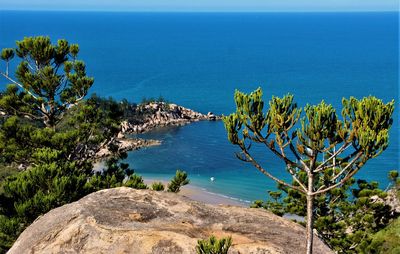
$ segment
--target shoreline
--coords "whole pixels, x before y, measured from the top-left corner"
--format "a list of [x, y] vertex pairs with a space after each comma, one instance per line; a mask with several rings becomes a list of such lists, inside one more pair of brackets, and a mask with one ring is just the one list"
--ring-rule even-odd
[[[233, 206], [248, 208], [250, 208], [252, 202], [242, 200], [238, 198], [230, 197], [220, 193], [216, 193], [209, 191], [202, 187], [194, 185], [190, 184], [183, 186], [177, 194], [178, 195], [182, 196], [194, 201], [199, 202], [206, 204], [212, 205]], [[152, 183], [157, 182], [161, 182], [164, 186], [166, 191], [169, 181], [164, 179], [146, 178], [142, 175], [143, 181], [148, 187], [151, 190]], [[303, 222], [305, 221], [305, 218], [297, 215], [291, 214], [285, 214], [281, 217], [292, 220]], [[94, 170], [99, 170], [105, 162], [97, 162], [94, 166]]]
[[[208, 204], [217, 205], [228, 205], [244, 207], [250, 207], [251, 202], [247, 202], [233, 197], [229, 197], [222, 194], [208, 191], [204, 188], [199, 186], [192, 185], [190, 184], [183, 186], [177, 194], [188, 198], [192, 200]], [[164, 185], [166, 190], [169, 181], [164, 179], [148, 178], [144, 177], [145, 176], [140, 175], [143, 179], [144, 183], [151, 189], [152, 183], [156, 182], [160, 182]], [[104, 161], [97, 161], [93, 166], [93, 171], [99, 171], [104, 165]]]
[[[118, 146], [118, 151], [121, 152], [127, 152], [137, 150], [144, 148], [161, 145], [163, 143], [159, 140], [149, 139], [136, 138], [122, 137], [121, 137], [114, 139], [113, 144]], [[112, 153], [107, 147], [103, 147], [96, 153], [95, 158], [96, 164], [105, 160], [112, 155]]]
[[220, 120], [223, 118], [211, 112], [203, 114], [188, 108], [174, 104], [162, 102], [148, 102], [135, 106], [132, 113], [137, 114], [134, 116], [128, 117], [120, 123], [120, 130], [116, 138], [100, 146], [98, 150], [95, 152], [94, 156], [97, 161], [101, 161], [112, 155], [107, 145], [112, 144], [118, 147], [118, 152], [127, 152], [153, 146], [161, 145], [161, 140], [144, 139], [131, 136], [137, 134], [142, 134], [153, 130], [159, 128], [170, 126], [181, 126], [200, 121], [215, 121]]
[[[190, 184], [183, 186], [177, 194], [188, 198], [195, 201], [213, 205], [226, 205], [230, 206], [249, 207], [251, 203], [248, 203], [232, 197], [224, 196], [226, 195], [211, 192], [201, 187], [192, 185]], [[143, 178], [145, 184], [151, 188], [151, 184], [155, 182], [162, 182], [167, 189], [168, 181], [148, 178]]]
[[[234, 206], [240, 207], [249, 208], [252, 202], [246, 202], [246, 201], [231, 197], [221, 194], [208, 191], [202, 187], [191, 185], [190, 184], [183, 186], [177, 194], [178, 195], [188, 198], [191, 200], [211, 205]], [[143, 179], [145, 184], [151, 189], [151, 184], [155, 182], [162, 182], [167, 189], [168, 181], [164, 180], [160, 180], [149, 178], [147, 179]], [[305, 218], [294, 214], [285, 214], [281, 217], [292, 220], [303, 222], [305, 221]], [[271, 211], [268, 212], [272, 213]]]

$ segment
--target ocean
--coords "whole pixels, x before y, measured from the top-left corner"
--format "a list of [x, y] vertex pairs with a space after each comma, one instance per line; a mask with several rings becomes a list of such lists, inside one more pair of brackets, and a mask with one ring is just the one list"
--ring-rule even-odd
[[[341, 98], [352, 96], [359, 97], [374, 95], [386, 101], [396, 99], [396, 107], [389, 148], [379, 157], [368, 162], [355, 177], [379, 181], [384, 189], [388, 183], [387, 174], [389, 170], [399, 169], [399, 70], [398, 13], [204, 13], [118, 13], [96, 12], [42, 12], [0, 11], [0, 48], [15, 46], [15, 41], [27, 36], [48, 35], [54, 42], [61, 38], [80, 45], [79, 58], [85, 61], [89, 75], [95, 77], [95, 84], [90, 91], [99, 95], [119, 99], [125, 98], [132, 102], [139, 102], [144, 98], [157, 98], [161, 96], [169, 101], [205, 113], [228, 114], [235, 110], [233, 95], [235, 89], [249, 92], [259, 87], [263, 88], [265, 101], [273, 95], [280, 96], [291, 92], [299, 106], [317, 103], [323, 100], [334, 105], [340, 113]], [[222, 122], [199, 122], [181, 127], [173, 127], [156, 130], [141, 136], [163, 140], [161, 146], [130, 152], [127, 160], [137, 173], [149, 178], [170, 179], [178, 168], [187, 171], [192, 184], [211, 192], [248, 202], [257, 199], [265, 199], [269, 190], [274, 190], [276, 185], [251, 166], [236, 159], [234, 153], [239, 150], [228, 142]], [[277, 175], [287, 179], [283, 163], [262, 147], [253, 147], [253, 151], [266, 167]], [[5, 88], [6, 82], [3, 78], [0, 82], [0, 88]], [[214, 177], [215, 181], [211, 182], [209, 177]]]

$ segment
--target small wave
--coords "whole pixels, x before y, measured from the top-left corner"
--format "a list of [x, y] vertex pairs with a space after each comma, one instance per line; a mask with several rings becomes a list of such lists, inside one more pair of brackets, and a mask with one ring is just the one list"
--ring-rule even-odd
[[232, 200], [237, 201], [242, 203], [251, 204], [252, 202], [252, 201], [244, 199], [233, 197], [224, 194], [218, 193], [217, 193], [210, 191], [203, 187], [198, 186], [194, 186], [194, 187], [199, 189], [204, 192], [211, 195], [218, 196], [223, 198]]
[[203, 188], [201, 188], [202, 190], [208, 194], [221, 197], [223, 198], [232, 200], [237, 201], [242, 203], [246, 203], [250, 204], [251, 202], [251, 201], [239, 198], [233, 197], [226, 195], [222, 194], [209, 191], [207, 189]]

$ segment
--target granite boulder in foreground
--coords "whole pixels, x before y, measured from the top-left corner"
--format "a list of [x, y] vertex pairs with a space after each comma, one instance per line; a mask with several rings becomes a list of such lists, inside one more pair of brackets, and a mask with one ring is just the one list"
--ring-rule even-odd
[[[295, 223], [274, 215], [264, 210], [229, 206], [220, 206], [206, 205], [172, 193], [158, 192], [147, 190], [136, 190], [129, 188], [122, 187], [113, 189], [104, 190], [93, 193], [76, 202], [54, 209], [38, 219], [21, 234], [9, 253], [117, 253], [195, 253], [195, 248], [198, 239], [208, 238], [212, 233], [218, 237], [232, 236], [233, 244], [229, 253], [304, 253], [305, 245], [305, 229]], [[314, 253], [333, 253], [320, 240], [315, 239]]]

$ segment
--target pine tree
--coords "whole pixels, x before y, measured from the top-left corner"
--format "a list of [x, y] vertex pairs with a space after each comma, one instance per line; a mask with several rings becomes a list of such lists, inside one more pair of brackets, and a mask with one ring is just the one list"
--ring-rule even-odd
[[[58, 40], [57, 45], [52, 44], [49, 37], [40, 36], [36, 37], [26, 37], [22, 40], [17, 42], [17, 48], [6, 48], [1, 51], [1, 59], [6, 62], [6, 68], [4, 72], [0, 72], [1, 75], [14, 85], [4, 93], [3, 98], [0, 102], [0, 109], [38, 120], [41, 120], [46, 127], [54, 128], [60, 119], [65, 110], [73, 106], [85, 97], [94, 80], [86, 75], [86, 68], [84, 62], [77, 59], [79, 48], [77, 44], [70, 44], [64, 39]], [[16, 54], [20, 61], [15, 73], [15, 79], [9, 72], [9, 64]]]
[[179, 192], [181, 187], [185, 185], [189, 184], [189, 179], [187, 179], [187, 174], [185, 171], [177, 170], [175, 175], [168, 185], [168, 192], [172, 192], [177, 193]]
[[[389, 131], [393, 121], [392, 116], [394, 108], [394, 101], [385, 104], [380, 100], [371, 96], [359, 100], [353, 97], [343, 100], [342, 120], [340, 120], [333, 106], [322, 102], [316, 105], [307, 105], [304, 109], [305, 115], [300, 119], [301, 111], [293, 101], [293, 95], [287, 95], [281, 98], [273, 96], [269, 103], [269, 109], [264, 113], [264, 102], [262, 98], [262, 92], [260, 88], [249, 94], [236, 91], [234, 96], [237, 108], [236, 112], [223, 119], [228, 134], [228, 138], [231, 143], [238, 146], [242, 151], [236, 155], [239, 159], [250, 163], [265, 175], [282, 185], [305, 195], [307, 206], [307, 216], [306, 221], [307, 237], [306, 253], [312, 253], [314, 219], [313, 215], [315, 199], [322, 194], [339, 187], [351, 179], [369, 159], [377, 157], [388, 147]], [[294, 180], [294, 184], [290, 183], [278, 178], [262, 165], [250, 154], [251, 143], [262, 144], [285, 163], [285, 169]], [[317, 184], [323, 175], [328, 176], [321, 185]], [[323, 157], [327, 154], [327, 158]]]
[[157, 191], [164, 191], [165, 187], [163, 183], [161, 182], [154, 182], [151, 187], [152, 190]]

